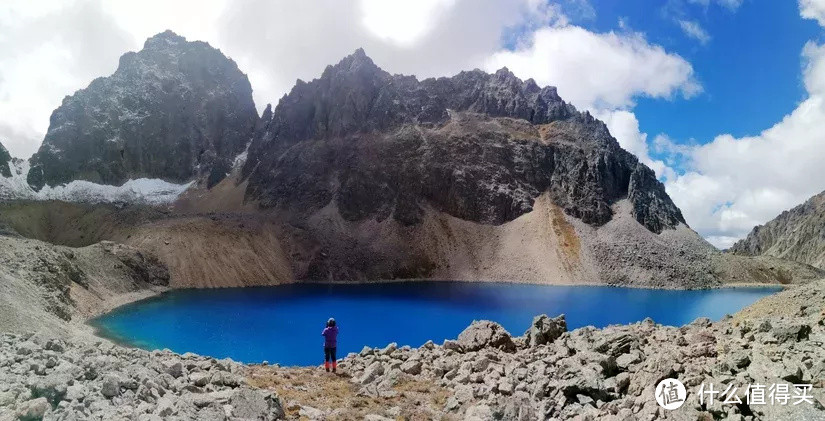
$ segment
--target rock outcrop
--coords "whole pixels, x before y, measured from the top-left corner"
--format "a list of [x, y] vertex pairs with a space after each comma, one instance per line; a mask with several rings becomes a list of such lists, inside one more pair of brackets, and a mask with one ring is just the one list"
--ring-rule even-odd
[[531, 211], [537, 197], [546, 192], [567, 214], [597, 227], [612, 218], [611, 204], [628, 197], [633, 207], [632, 214], [639, 223], [656, 233], [685, 221], [652, 171], [619, 146], [602, 122], [564, 102], [553, 87], [539, 87], [533, 80], [521, 81], [505, 68], [491, 75], [475, 69], [449, 78], [418, 80], [411, 76], [391, 75], [377, 67], [360, 49], [308, 83], [301, 81], [280, 101], [251, 144], [243, 174], [248, 180], [247, 197], [268, 208], [288, 209], [304, 218], [332, 204], [346, 221], [391, 218], [405, 225], [420, 224], [425, 207], [431, 207], [461, 219], [488, 224], [501, 224]]
[[250, 82], [233, 61], [202, 41], [191, 42], [167, 30], [148, 39], [141, 51], [127, 53], [121, 57], [118, 69], [110, 76], [96, 79], [87, 87], [66, 98], [51, 116], [49, 129], [39, 150], [31, 159], [28, 182], [35, 190], [79, 179], [98, 183], [119, 185], [132, 178], [157, 178], [174, 182], [185, 182], [199, 176], [207, 176], [212, 184], [222, 179], [231, 168], [232, 161], [247, 145], [258, 119], [252, 98]]
[[561, 315], [551, 318], [546, 315], [539, 315], [534, 318], [529, 329], [524, 334], [528, 346], [537, 346], [551, 343], [567, 331], [567, 326], [565, 316]]
[[11, 165], [12, 157], [2, 143], [0, 143], [0, 176], [5, 177], [12, 177], [11, 169]]
[[825, 191], [812, 197], [804, 203], [780, 214], [780, 215], [763, 225], [756, 226], [745, 239], [739, 241], [732, 246], [730, 251], [736, 254], [752, 256], [766, 255], [805, 263], [825, 270]]

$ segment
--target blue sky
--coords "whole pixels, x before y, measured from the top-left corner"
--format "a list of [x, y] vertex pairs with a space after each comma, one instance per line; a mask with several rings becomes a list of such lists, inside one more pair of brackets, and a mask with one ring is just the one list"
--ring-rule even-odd
[[[649, 7], [653, 2], [647, 0], [601, 1], [592, 2], [599, 12], [595, 19], [578, 21], [583, 26], [598, 31], [616, 30], [618, 19], [623, 18], [630, 28], [646, 33], [648, 40], [682, 56], [692, 64], [704, 91], [691, 99], [675, 98], [671, 101], [640, 97], [635, 108], [641, 130], [648, 133], [666, 133], [679, 143], [693, 139], [704, 144], [720, 133], [728, 133], [738, 137], [757, 134], [772, 125], [794, 109], [807, 96], [801, 78], [800, 51], [807, 41], [820, 37], [821, 30], [815, 21], [800, 19], [798, 4], [792, 1], [746, 1], [734, 11], [713, 2], [707, 6], [683, 3], [681, 7], [674, 7], [672, 1], [665, 1], [657, 7]], [[705, 44], [686, 36], [676, 19], [696, 20], [712, 38]]]

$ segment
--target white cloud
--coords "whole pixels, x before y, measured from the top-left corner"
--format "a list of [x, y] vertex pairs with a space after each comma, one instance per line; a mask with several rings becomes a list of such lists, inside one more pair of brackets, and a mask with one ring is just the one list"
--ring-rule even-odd
[[[744, 0], [715, 0], [715, 3], [729, 10], [734, 11], [738, 9], [742, 4]], [[698, 4], [707, 7], [711, 4], [712, 0], [687, 0], [691, 3]]]
[[825, 190], [825, 104], [825, 46], [809, 41], [802, 50], [804, 65], [803, 78], [809, 96], [796, 109], [770, 128], [755, 136], [736, 138], [730, 135], [719, 135], [710, 143], [690, 148], [685, 152], [688, 156], [690, 171], [666, 183], [667, 190], [684, 214], [689, 224], [721, 248], [729, 247], [735, 239], [742, 238], [755, 226], [773, 218], [782, 211], [799, 204], [814, 194]]
[[532, 77], [541, 85], [556, 85], [560, 95], [578, 107], [590, 109], [613, 109], [630, 107], [634, 104], [633, 98], [640, 95], [652, 97], [669, 98], [678, 93], [690, 97], [701, 91], [701, 87], [695, 79], [692, 66], [679, 55], [666, 52], [662, 47], [648, 43], [642, 35], [637, 33], [618, 34], [614, 32], [594, 33], [577, 26], [566, 25], [538, 29], [528, 44], [514, 51], [501, 51], [493, 55], [484, 67], [490, 70], [506, 66], [522, 78]]
[[429, 0], [423, 2], [388, 3], [364, 0], [271, 1], [257, 0], [230, 4], [225, 0], [123, 2], [115, 0], [76, 0], [67, 1], [0, 3], [0, 139], [15, 156], [26, 157], [36, 150], [48, 126], [49, 115], [65, 96], [86, 86], [93, 78], [110, 74], [116, 69], [119, 56], [127, 51], [139, 49], [146, 38], [169, 28], [191, 40], [206, 40], [236, 60], [251, 79], [255, 100], [261, 110], [267, 102], [274, 102], [291, 88], [297, 78], [309, 79], [318, 76], [326, 67], [362, 46], [381, 65], [390, 71], [432, 76], [449, 74], [473, 67], [498, 48], [505, 29], [516, 24], [529, 26], [545, 24], [557, 14], [557, 8], [540, 1], [527, 0], [511, 3], [494, 0]]
[[[360, 47], [380, 66], [391, 73], [413, 74], [421, 78], [448, 75], [476, 67], [501, 46], [502, 39], [508, 29], [514, 27], [530, 29], [543, 26], [562, 18], [558, 7], [543, 0], [523, 0], [504, 2], [497, 0], [429, 0], [425, 2], [400, 3], [380, 1], [363, 1], [359, 3], [335, 0], [289, 2], [285, 1], [252, 0], [245, 4], [249, 7], [227, 9], [219, 21], [219, 44], [248, 72], [254, 89], [256, 103], [261, 107], [268, 102], [275, 102], [294, 85], [296, 79], [309, 80], [319, 76], [327, 65], [333, 64]], [[256, 31], [238, 31], [240, 26], [254, 28]], [[406, 25], [424, 21], [424, 25]], [[406, 24], [395, 23], [410, 20]]]
[[706, 44], [710, 41], [711, 37], [707, 32], [698, 22], [689, 20], [677, 20], [681, 28], [686, 35], [697, 40], [702, 44]]
[[362, 11], [363, 15], [362, 19], [363, 23], [372, 33], [380, 38], [389, 40], [401, 46], [410, 46], [432, 29], [438, 17], [453, 6], [455, 0], [403, 0], [390, 2], [383, 0], [361, 0]]
[[0, 2], [0, 140], [14, 156], [28, 157], [37, 149], [48, 127], [50, 114], [61, 102], [63, 98], [88, 85], [94, 78], [111, 74], [117, 68], [119, 56], [128, 51], [139, 49], [145, 39], [170, 27], [191, 38], [212, 39], [215, 17], [223, 10], [223, 0], [204, 0], [197, 3], [154, 0], [134, 2], [83, 0], [72, 1]]
[[809, 19], [813, 19], [818, 21], [821, 26], [825, 26], [825, 0], [799, 0], [799, 4], [802, 17]]

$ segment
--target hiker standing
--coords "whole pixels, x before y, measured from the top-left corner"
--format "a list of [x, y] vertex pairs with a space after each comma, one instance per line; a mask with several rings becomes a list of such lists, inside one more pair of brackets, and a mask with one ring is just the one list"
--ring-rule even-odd
[[329, 372], [331, 367], [334, 374], [337, 367], [336, 353], [338, 329], [334, 318], [330, 318], [327, 322], [326, 327], [322, 330], [322, 335], [325, 339], [324, 346], [324, 351], [325, 361], [324, 365], [327, 372]]

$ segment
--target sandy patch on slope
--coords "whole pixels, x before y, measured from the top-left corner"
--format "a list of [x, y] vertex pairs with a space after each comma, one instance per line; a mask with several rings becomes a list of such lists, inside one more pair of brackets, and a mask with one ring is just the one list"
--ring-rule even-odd
[[540, 283], [547, 284], [568, 284], [596, 282], [595, 274], [581, 262], [581, 243], [577, 233], [560, 209], [552, 203], [546, 194], [537, 198], [532, 211], [500, 226], [486, 225], [463, 220], [441, 213], [429, 211], [419, 231], [413, 237], [437, 268], [430, 276], [435, 279], [480, 280]]
[[175, 288], [197, 287], [202, 288], [272, 285], [295, 280], [287, 253], [280, 240], [284, 236], [278, 226], [264, 218], [245, 218], [241, 216], [216, 216], [202, 216], [180, 217], [151, 223], [140, 226], [129, 237], [118, 239], [123, 242], [153, 252], [169, 268], [171, 275], [170, 287]]

